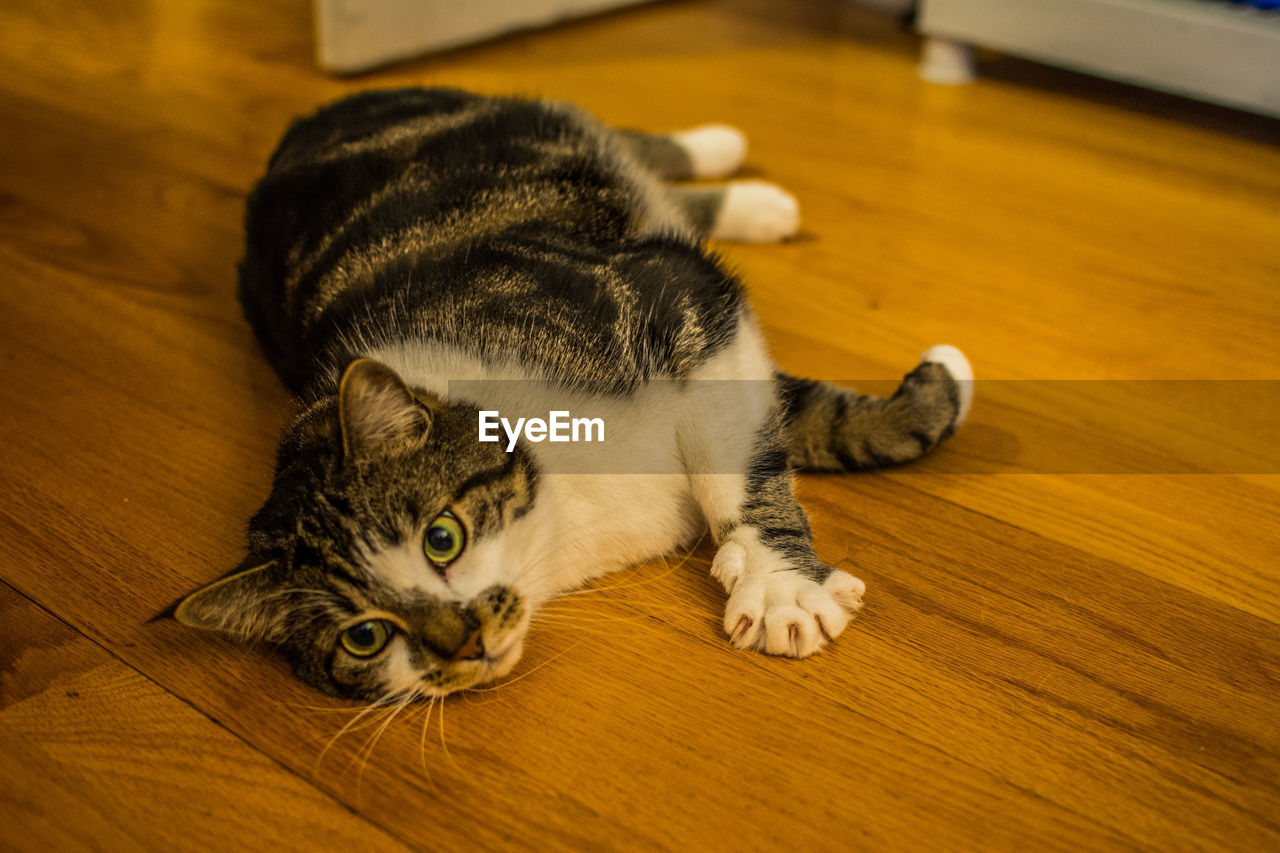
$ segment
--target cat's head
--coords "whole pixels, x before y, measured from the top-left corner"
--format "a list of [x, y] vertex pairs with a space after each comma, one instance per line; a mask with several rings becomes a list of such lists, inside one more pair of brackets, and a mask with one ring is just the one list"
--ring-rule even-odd
[[248, 640], [279, 644], [302, 680], [335, 696], [376, 700], [409, 694], [438, 695], [501, 677], [518, 661], [534, 604], [523, 562], [525, 555], [510, 531], [534, 504], [538, 476], [531, 458], [518, 446], [510, 454], [499, 444], [477, 442], [477, 410], [412, 391], [389, 367], [363, 358], [344, 372], [337, 396], [316, 404], [293, 421], [281, 443], [272, 493], [249, 525], [250, 556], [239, 570], [189, 595], [176, 606], [173, 616], [188, 626], [225, 631]]

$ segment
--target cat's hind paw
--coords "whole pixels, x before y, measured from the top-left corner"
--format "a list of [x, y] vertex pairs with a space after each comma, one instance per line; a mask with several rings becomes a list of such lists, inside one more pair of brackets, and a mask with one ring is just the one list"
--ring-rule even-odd
[[824, 582], [820, 583], [794, 570], [739, 575], [730, 595], [723, 623], [732, 645], [741, 649], [753, 649], [776, 655], [798, 658], [808, 657], [820, 650], [845, 630], [855, 612], [861, 608], [866, 584], [844, 571], [834, 570]]
[[710, 234], [710, 238], [748, 242], [778, 242], [794, 236], [798, 232], [800, 223], [799, 205], [795, 197], [775, 184], [758, 180], [731, 181], [725, 188], [723, 200]]
[[720, 178], [734, 173], [744, 162], [747, 149], [746, 136], [738, 129], [726, 124], [706, 124], [670, 135], [686, 152], [690, 161], [694, 178]]

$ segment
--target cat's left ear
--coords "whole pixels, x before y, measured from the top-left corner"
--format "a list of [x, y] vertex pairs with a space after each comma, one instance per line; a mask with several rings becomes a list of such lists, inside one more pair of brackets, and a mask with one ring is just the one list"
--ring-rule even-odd
[[279, 642], [285, 636], [285, 621], [278, 583], [272, 576], [273, 563], [258, 564], [250, 558], [236, 571], [188, 595], [172, 608], [171, 615], [180, 623], [189, 627], [227, 632], [247, 641]]
[[419, 443], [430, 428], [432, 417], [431, 411], [419, 401], [395, 371], [375, 360], [365, 358], [354, 361], [346, 368], [340, 381], [338, 398], [344, 457], [407, 449]]

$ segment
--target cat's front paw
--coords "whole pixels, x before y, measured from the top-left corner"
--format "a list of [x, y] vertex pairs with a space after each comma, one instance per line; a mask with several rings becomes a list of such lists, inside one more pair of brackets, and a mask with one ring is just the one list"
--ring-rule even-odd
[[841, 633], [861, 606], [866, 584], [844, 571], [835, 570], [821, 583], [786, 565], [785, 559], [763, 548], [749, 550], [738, 542], [728, 542], [719, 550], [711, 571], [730, 591], [723, 624], [733, 646], [742, 649], [753, 649], [776, 655], [804, 658], [820, 650]]

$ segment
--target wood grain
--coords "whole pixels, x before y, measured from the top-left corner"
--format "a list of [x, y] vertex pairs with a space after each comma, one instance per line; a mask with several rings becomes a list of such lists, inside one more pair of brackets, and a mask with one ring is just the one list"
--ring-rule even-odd
[[[0, 430], [0, 846], [9, 849], [340, 845], [432, 849], [1029, 849], [1265, 850], [1280, 845], [1280, 473], [1275, 430], [1280, 418], [1280, 123], [993, 56], [974, 87], [933, 88], [914, 76], [915, 38], [852, 3], [719, 0], [661, 3], [338, 81], [313, 70], [306, 4], [285, 0], [10, 2], [0, 8]], [[737, 123], [752, 139], [747, 172], [784, 184], [801, 198], [804, 233], [788, 246], [718, 246], [747, 284], [779, 363], [794, 372], [866, 386], [900, 376], [926, 346], [946, 340], [969, 352], [981, 380], [971, 422], [944, 450], [915, 467], [868, 476], [801, 478], [820, 554], [868, 581], [868, 609], [832, 650], [801, 664], [730, 650], [719, 628], [723, 594], [707, 576], [710, 547], [609, 578], [548, 608], [510, 685], [392, 712], [331, 701], [295, 681], [277, 656], [147, 620], [182, 593], [236, 565], [246, 520], [268, 490], [272, 450], [290, 403], [254, 345], [233, 298], [243, 199], [288, 119], [357, 88], [427, 83], [572, 99], [617, 125], [673, 129], [711, 120]]]
[[290, 848], [305, 840], [362, 849], [405, 850], [402, 844], [373, 824], [352, 814], [221, 727], [13, 591], [0, 584], [7, 667], [0, 675], [0, 815], [4, 815], [6, 849], [184, 850]]

